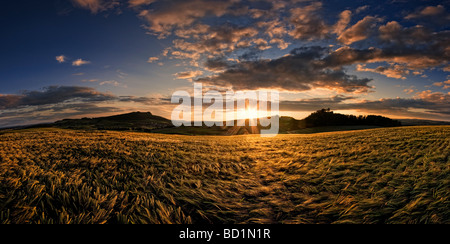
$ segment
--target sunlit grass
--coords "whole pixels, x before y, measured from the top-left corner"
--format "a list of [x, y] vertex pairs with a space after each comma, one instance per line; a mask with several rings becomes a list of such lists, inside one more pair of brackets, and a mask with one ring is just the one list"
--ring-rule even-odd
[[0, 223], [211, 223], [450, 223], [450, 126], [377, 129], [351, 132], [338, 132], [313, 135], [283, 135], [273, 138], [262, 138], [258, 136], [208, 137], [199, 136], [195, 137], [121, 132], [89, 132], [51, 129], [10, 132], [0, 135]]

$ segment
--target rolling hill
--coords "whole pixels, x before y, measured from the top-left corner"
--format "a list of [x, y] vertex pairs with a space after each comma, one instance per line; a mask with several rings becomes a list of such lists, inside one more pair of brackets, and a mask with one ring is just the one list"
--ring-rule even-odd
[[[230, 127], [224, 126], [218, 126], [208, 127], [204, 125], [200, 127], [174, 127], [170, 120], [148, 113], [134, 112], [120, 115], [98, 118], [68, 119], [56, 122], [47, 126], [52, 127], [68, 129], [99, 130], [134, 131], [166, 134], [195, 135], [236, 135], [259, 134], [262, 129], [268, 129], [261, 126], [249, 126], [249, 120], [246, 121], [246, 126], [234, 126]], [[323, 109], [314, 113], [302, 120], [298, 120], [291, 117], [279, 117], [280, 125], [279, 134], [304, 134], [331, 131], [355, 130], [384, 127], [398, 126], [402, 124], [395, 120], [380, 116], [362, 116], [344, 115], [336, 113], [328, 109]], [[233, 124], [237, 124], [236, 120]]]
[[49, 126], [68, 129], [103, 130], [131, 131], [137, 131], [150, 132], [156, 129], [166, 128], [173, 127], [172, 122], [169, 120], [159, 116], [156, 116], [149, 112], [144, 113], [140, 112], [132, 112], [134, 113], [123, 114], [114, 116], [95, 118], [71, 119], [67, 119], [55, 122]]
[[[28, 126], [24, 126], [8, 129], [44, 128], [49, 127], [67, 129], [90, 130], [104, 130], [127, 131], [145, 132], [165, 134], [192, 135], [221, 135], [226, 136], [235, 135], [258, 134], [261, 129], [269, 129], [258, 126], [248, 126], [248, 119], [245, 126], [235, 126], [231, 127], [221, 126], [208, 127], [204, 125], [200, 127], [174, 127], [171, 121], [165, 118], [154, 115], [149, 112], [134, 112], [132, 113], [122, 114], [113, 116], [96, 118], [70, 119], [66, 119], [50, 124], [44, 124]], [[279, 134], [306, 134], [337, 131], [360, 130], [387, 127], [425, 125], [450, 125], [450, 122], [425, 120], [404, 119], [394, 120], [385, 117], [372, 115], [366, 116], [361, 116], [345, 115], [334, 112], [328, 109], [322, 109], [301, 120], [290, 117], [283, 116], [279, 118], [280, 125]], [[6, 132], [6, 129], [1, 130]]]

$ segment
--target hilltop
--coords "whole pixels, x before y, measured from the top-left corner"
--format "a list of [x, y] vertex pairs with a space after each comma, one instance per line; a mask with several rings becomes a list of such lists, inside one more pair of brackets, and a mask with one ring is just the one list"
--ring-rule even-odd
[[149, 112], [134, 112], [130, 113], [106, 117], [94, 118], [72, 119], [67, 119], [58, 121], [51, 125], [53, 127], [68, 129], [106, 130], [127, 131], [138, 131], [149, 132], [153, 130], [162, 128], [173, 127], [172, 122], [164, 117], [156, 116]]

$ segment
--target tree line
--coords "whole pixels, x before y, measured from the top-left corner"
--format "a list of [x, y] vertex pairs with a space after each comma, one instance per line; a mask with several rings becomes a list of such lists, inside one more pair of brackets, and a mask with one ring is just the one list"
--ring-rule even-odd
[[301, 121], [301, 127], [309, 128], [313, 127], [328, 126], [340, 126], [363, 125], [367, 125], [387, 127], [393, 127], [402, 125], [400, 121], [394, 120], [386, 117], [375, 115], [362, 116], [348, 115], [341, 114], [335, 113], [328, 108], [319, 110], [313, 113], [306, 118]]

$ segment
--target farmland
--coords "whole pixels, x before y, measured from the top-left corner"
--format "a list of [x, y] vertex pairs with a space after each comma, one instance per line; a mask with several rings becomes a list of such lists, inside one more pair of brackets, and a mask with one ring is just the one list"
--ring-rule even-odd
[[7, 224], [19, 223], [108, 224], [126, 223], [177, 224], [215, 224], [254, 223], [259, 224], [362, 223], [366, 224], [383, 223], [450, 223], [450, 126], [421, 126], [415, 127], [381, 128], [367, 130], [301, 135], [280, 135], [274, 138], [262, 138], [257, 135], [235, 136], [190, 136], [104, 131], [80, 131], [50, 128], [9, 131], [0, 134], [0, 223]]

